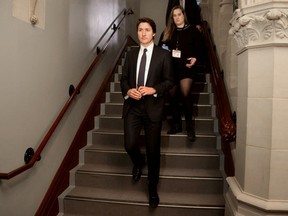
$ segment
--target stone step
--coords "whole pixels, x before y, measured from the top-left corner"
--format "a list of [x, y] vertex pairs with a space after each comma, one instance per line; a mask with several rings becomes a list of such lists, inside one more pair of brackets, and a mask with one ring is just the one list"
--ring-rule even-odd
[[[205, 70], [203, 70], [196, 74], [196, 76], [194, 80], [196, 82], [210, 82], [210, 74], [206, 72], [208, 72], [208, 71], [204, 69]], [[116, 82], [120, 82], [122, 73], [122, 68], [123, 66], [121, 65], [124, 65], [124, 61], [123, 60], [123, 64], [118, 66], [117, 71], [117, 73], [115, 73], [111, 81]]]
[[[180, 168], [191, 169], [219, 169], [220, 165], [220, 155], [215, 152], [199, 153], [189, 153], [191, 154], [185, 153], [168, 153], [161, 151], [161, 167], [170, 169], [171, 168], [177, 168], [182, 169]], [[85, 149], [84, 154], [84, 163], [93, 164], [97, 164], [115, 166], [116, 163], [119, 166], [125, 166], [123, 167], [131, 166], [131, 161], [127, 154], [124, 150], [117, 151], [103, 150], [99, 150], [94, 148], [90, 148]], [[145, 151], [142, 152], [145, 154]]]
[[[206, 82], [195, 82], [193, 86], [193, 90], [192, 91], [196, 93], [196, 92], [200, 93], [198, 92], [211, 92], [211, 84]], [[116, 82], [111, 82], [110, 85], [110, 92], [121, 92], [120, 82], [118, 81], [114, 81]]]
[[[215, 106], [213, 105], [207, 105], [203, 104], [203, 105], [198, 104], [194, 104], [193, 109], [193, 116], [197, 117], [201, 116], [206, 117], [215, 117]], [[101, 106], [101, 115], [121, 115], [122, 113], [123, 107], [123, 103], [114, 103], [108, 102], [106, 103], [102, 103]], [[171, 110], [168, 104], [166, 104], [165, 107], [165, 111], [164, 116], [171, 116]]]
[[[167, 135], [167, 133], [163, 131], [161, 134], [161, 149], [169, 148], [171, 149], [176, 148], [177, 150], [182, 149], [181, 151], [188, 151], [191, 149], [201, 149], [210, 148], [214, 149], [218, 148], [217, 144], [219, 143], [219, 135], [214, 134], [196, 134], [196, 141], [192, 142], [185, 138], [188, 136], [184, 133], [181, 133], [173, 135]], [[97, 129], [90, 131], [91, 137], [91, 144], [95, 145], [98, 147], [104, 146], [102, 147], [106, 149], [109, 145], [111, 148], [122, 148], [124, 145], [124, 135], [123, 130], [108, 130]], [[144, 134], [142, 133], [139, 140], [139, 145], [144, 145]]]
[[[78, 170], [75, 175], [75, 186], [83, 187], [102, 188], [102, 189], [117, 190], [120, 188], [121, 190], [132, 191], [132, 190], [143, 191], [147, 190], [147, 175], [142, 175], [141, 179], [136, 183], [134, 183], [130, 174], [129, 175], [110, 173], [100, 173], [88, 171]], [[163, 192], [172, 193], [185, 193], [216, 194], [220, 194], [223, 190], [222, 182], [222, 178], [187, 177], [189, 176], [182, 177], [170, 176], [160, 176], [158, 188], [159, 193]]]
[[[195, 93], [192, 93], [193, 103], [196, 104], [214, 104], [214, 98], [213, 93], [207, 93], [203, 92], [197, 93], [193, 92]], [[124, 100], [121, 92], [107, 92], [106, 95], [106, 101], [104, 102], [122, 103], [123, 103]]]
[[[123, 130], [123, 120], [120, 115], [99, 115], [95, 117], [96, 125], [99, 125], [96, 127], [105, 130]], [[195, 117], [195, 130], [196, 134], [199, 133], [207, 133], [211, 134], [218, 131], [218, 124], [216, 119], [211, 117]], [[169, 130], [171, 124], [169, 119], [167, 120], [163, 120], [162, 129], [162, 130], [167, 132], [167, 130]], [[185, 133], [185, 122], [183, 118], [182, 117], [182, 121], [183, 133]]]
[[[175, 177], [175, 179], [180, 178], [185, 178], [214, 179], [222, 179], [222, 175], [219, 169], [188, 169], [184, 167], [176, 168], [171, 168], [162, 166], [160, 170], [160, 176], [164, 178], [167, 177]], [[90, 164], [86, 163], [88, 164], [83, 164], [77, 171], [77, 172], [90, 173], [97, 173], [117, 175], [122, 175], [131, 176], [132, 165], [127, 163], [122, 166], [121, 164], [121, 167], [118, 163], [113, 165], [103, 164], [98, 164], [92, 163], [94, 164]], [[147, 173], [147, 168], [148, 167], [144, 166], [142, 171], [143, 175], [146, 179]]]
[[148, 194], [142, 190], [134, 190], [130, 191], [118, 189], [119, 190], [85, 187], [78, 187], [71, 189], [70, 193], [64, 198], [64, 209], [67, 209], [64, 214], [83, 215], [95, 215], [108, 216], [115, 215], [119, 216], [134, 215], [148, 216], [149, 215], [162, 216], [166, 215], [173, 216], [186, 215], [209, 216], [224, 216], [224, 199], [222, 195], [218, 194], [203, 194], [191, 193], [193, 194], [174, 192], [176, 193], [163, 192], [159, 193], [160, 203], [157, 209], [150, 209], [148, 206]]

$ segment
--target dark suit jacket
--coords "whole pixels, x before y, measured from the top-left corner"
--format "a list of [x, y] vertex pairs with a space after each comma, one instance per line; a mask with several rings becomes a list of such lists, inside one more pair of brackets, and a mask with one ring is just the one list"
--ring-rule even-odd
[[[185, 0], [185, 10], [186, 14], [189, 24], [194, 25], [192, 26], [201, 25], [201, 20], [200, 9], [198, 5], [196, 0]], [[172, 8], [177, 5], [180, 5], [179, 0], [169, 0], [166, 13], [166, 24], [167, 24]]]
[[[165, 99], [164, 95], [173, 85], [173, 76], [171, 60], [171, 53], [155, 45], [154, 46], [147, 78], [146, 85], [148, 87], [153, 87], [156, 91], [157, 96], [151, 95], [144, 97], [144, 101], [146, 110], [149, 116], [152, 121], [161, 121], [162, 117]], [[137, 60], [140, 47], [138, 47], [133, 49], [127, 53], [124, 65], [122, 69], [121, 84], [121, 90], [124, 98], [127, 94], [128, 90], [136, 87], [136, 82]], [[136, 100], [129, 98], [124, 100], [124, 104], [122, 117], [125, 118], [131, 107]]]

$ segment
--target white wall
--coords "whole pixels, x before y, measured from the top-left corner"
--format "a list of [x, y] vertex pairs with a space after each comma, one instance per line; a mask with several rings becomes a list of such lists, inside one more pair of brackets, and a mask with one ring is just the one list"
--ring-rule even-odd
[[143, 17], [147, 17], [151, 18], [155, 21], [157, 29], [157, 31], [155, 37], [155, 43], [158, 44], [160, 36], [165, 27], [166, 11], [168, 3], [168, 0], [140, 0], [140, 16]]
[[[23, 157], [27, 148], [31, 147], [36, 149], [58, 114], [68, 99], [68, 89], [70, 84], [77, 85], [83, 76], [95, 55], [94, 46], [101, 35], [124, 7], [132, 7], [135, 16], [139, 16], [139, 1], [133, 0], [86, 0], [46, 1], [45, 10], [45, 28], [41, 29], [33, 26], [12, 16], [12, 0], [0, 0], [0, 7], [0, 99], [1, 103], [0, 110], [0, 173], [8, 172], [24, 164]], [[84, 85], [80, 93], [42, 154], [42, 159], [30, 170], [10, 180], [0, 180], [0, 215], [23, 216], [32, 216], [38, 208], [59, 166], [62, 161], [87, 110], [105, 75], [105, 71], [111, 66], [106, 61], [106, 66], [104, 61], [95, 69], [95, 73], [90, 77], [89, 84]], [[113, 58], [126, 36], [127, 28], [123, 25], [105, 54]], [[130, 20], [133, 24], [134, 26], [136, 21]]]

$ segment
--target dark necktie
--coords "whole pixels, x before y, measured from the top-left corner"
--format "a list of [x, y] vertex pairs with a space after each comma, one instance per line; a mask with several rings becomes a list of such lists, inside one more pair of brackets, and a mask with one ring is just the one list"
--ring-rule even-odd
[[147, 49], [145, 48], [143, 52], [143, 53], [140, 64], [138, 78], [138, 86], [144, 86], [144, 77], [145, 73], [146, 59], [146, 55]]

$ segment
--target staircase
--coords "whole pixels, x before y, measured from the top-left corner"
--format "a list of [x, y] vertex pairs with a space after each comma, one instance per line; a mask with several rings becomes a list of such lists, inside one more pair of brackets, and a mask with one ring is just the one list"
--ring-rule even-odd
[[[224, 216], [223, 186], [224, 182], [220, 166], [222, 160], [221, 154], [218, 149], [219, 141], [217, 130], [217, 120], [215, 116], [215, 108], [213, 104], [213, 96], [209, 79], [209, 74], [201, 73], [197, 78], [194, 89], [196, 141], [192, 143], [187, 140], [185, 133], [174, 135], [167, 135], [166, 132], [169, 126], [169, 109], [167, 109], [167, 119], [164, 118], [161, 142], [161, 157], [160, 180], [158, 190], [160, 201], [159, 207], [153, 210], [149, 208], [147, 188], [147, 167], [143, 168], [143, 175], [138, 183], [134, 183], [131, 176], [132, 164], [124, 149], [123, 136], [123, 121], [121, 117], [123, 99], [120, 90], [121, 66], [124, 62], [125, 53], [110, 85], [110, 90], [106, 94], [106, 101], [101, 106], [101, 114], [95, 117], [96, 128], [88, 133], [88, 145], [80, 151], [80, 164], [71, 171], [70, 187], [59, 197], [61, 215], [70, 216], [74, 215], [120, 216], [135, 215], [144, 216], [148, 215], [163, 216], [182, 216], [186, 215], [203, 216]], [[145, 153], [143, 139], [138, 140], [143, 147]]]

